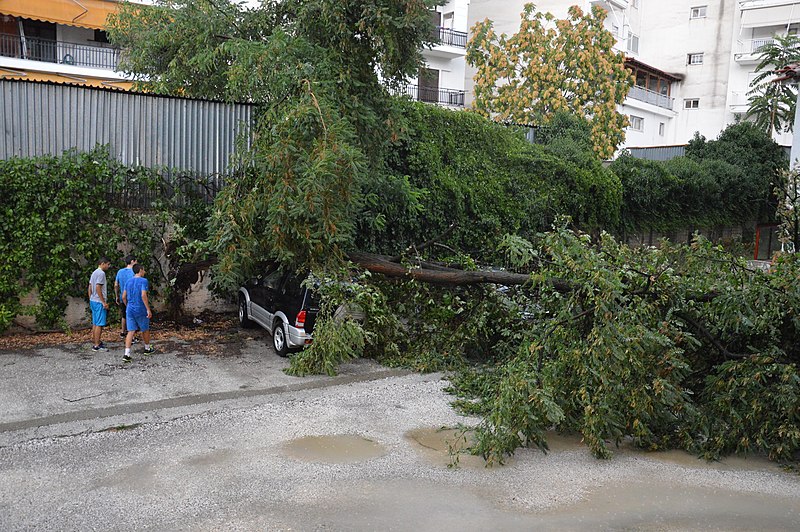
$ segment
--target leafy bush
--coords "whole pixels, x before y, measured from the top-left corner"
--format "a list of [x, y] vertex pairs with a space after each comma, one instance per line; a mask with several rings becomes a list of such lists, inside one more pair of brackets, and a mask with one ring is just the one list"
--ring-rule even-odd
[[628, 248], [604, 234], [599, 245], [590, 245], [588, 237], [561, 228], [543, 237], [534, 254], [517, 254], [533, 261], [538, 267], [532, 278], [536, 300], [520, 349], [498, 364], [469, 369], [454, 380], [453, 390], [463, 398], [456, 404], [483, 416], [474, 450], [490, 460], [502, 460], [519, 446], [536, 445], [546, 449], [545, 430], [579, 432], [596, 457], [609, 457], [612, 447], [627, 437], [643, 449], [683, 448], [713, 459], [731, 452], [762, 452], [777, 460], [796, 460], [800, 451], [800, 348], [800, 319], [794, 309], [800, 308], [800, 289], [796, 284], [800, 263], [796, 256], [782, 258], [772, 272], [751, 271], [741, 262], [701, 239], [688, 246], [665, 245], [660, 249]]
[[[588, 165], [583, 154], [571, 160], [555, 147], [549, 150], [541, 146], [532, 146], [514, 129], [496, 124], [472, 113], [455, 112], [423, 104], [407, 103], [404, 109], [405, 131], [388, 155], [389, 177], [377, 177], [369, 192], [380, 200], [369, 211], [373, 216], [362, 216], [363, 221], [380, 217], [382, 224], [377, 227], [361, 221], [359, 243], [368, 243], [371, 251], [396, 252], [444, 232], [454, 223], [456, 227], [442, 243], [457, 249], [474, 253], [478, 257], [493, 250], [504, 233], [513, 232], [531, 236], [549, 225], [558, 214], [568, 213], [583, 227], [589, 229], [616, 223], [621, 197], [619, 181], [592, 156]], [[400, 203], [387, 202], [386, 197]]]

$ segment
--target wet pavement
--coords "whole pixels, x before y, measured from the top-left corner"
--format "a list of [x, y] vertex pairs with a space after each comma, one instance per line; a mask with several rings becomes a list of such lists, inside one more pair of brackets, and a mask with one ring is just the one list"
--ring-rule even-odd
[[182, 349], [123, 366], [114, 352], [88, 356], [79, 348], [53, 348], [25, 353], [0, 352], [0, 530], [498, 530], [798, 530], [800, 522], [800, 477], [761, 458], [733, 458], [710, 464], [681, 452], [646, 454], [623, 446], [611, 460], [595, 460], [576, 437], [551, 434], [549, 454], [522, 449], [505, 466], [486, 468], [481, 458], [462, 455], [454, 468], [452, 452], [465, 444], [457, 425], [476, 422], [453, 412], [440, 375], [419, 375], [383, 368], [368, 360], [344, 366], [342, 376], [305, 379], [287, 376], [281, 371], [289, 363], [271, 352], [263, 338], [254, 337], [232, 356], [193, 355]]

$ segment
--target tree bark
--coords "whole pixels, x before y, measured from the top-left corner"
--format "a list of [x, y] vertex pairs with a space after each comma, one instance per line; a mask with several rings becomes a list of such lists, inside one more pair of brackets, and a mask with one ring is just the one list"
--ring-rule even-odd
[[422, 282], [447, 285], [465, 285], [485, 283], [491, 283], [509, 286], [527, 284], [530, 280], [530, 275], [503, 271], [465, 271], [433, 264], [420, 263], [421, 268], [409, 268], [399, 263], [391, 261], [389, 257], [373, 254], [355, 252], [349, 254], [349, 260], [374, 273], [378, 273], [390, 277], [409, 277]]

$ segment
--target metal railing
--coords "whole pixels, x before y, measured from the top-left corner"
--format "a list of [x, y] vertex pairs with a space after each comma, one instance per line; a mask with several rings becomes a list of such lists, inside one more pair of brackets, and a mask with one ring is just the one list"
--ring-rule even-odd
[[738, 41], [738, 53], [743, 54], [759, 54], [768, 46], [774, 43], [776, 39], [769, 37], [765, 38], [761, 38]]
[[0, 56], [94, 68], [113, 70], [117, 67], [119, 56], [119, 50], [108, 45], [91, 45], [60, 41], [56, 41], [9, 34], [0, 34]]
[[667, 96], [640, 86], [633, 86], [630, 90], [628, 97], [636, 100], [641, 101], [664, 108], [671, 110], [674, 108], [674, 98]]
[[418, 101], [456, 107], [464, 107], [465, 103], [465, 90], [460, 90], [437, 88], [421, 87], [417, 85], [413, 85], [409, 84], [400, 89], [399, 94], [405, 94]]
[[434, 38], [438, 43], [440, 45], [447, 45], [462, 48], [466, 48], [467, 40], [467, 33], [443, 27], [438, 27], [434, 34]]

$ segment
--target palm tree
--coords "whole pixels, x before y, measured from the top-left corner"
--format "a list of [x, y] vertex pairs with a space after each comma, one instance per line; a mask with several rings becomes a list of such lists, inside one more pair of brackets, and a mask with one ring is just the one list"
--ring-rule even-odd
[[775, 71], [793, 63], [800, 63], [800, 38], [794, 35], [775, 36], [774, 41], [759, 48], [759, 57], [760, 61], [755, 70], [758, 74], [750, 84], [750, 89], [747, 94], [749, 98], [749, 108], [745, 118], [753, 117], [755, 123], [759, 128], [768, 133], [774, 132], [792, 131], [797, 95], [795, 87], [787, 83], [781, 83], [773, 81], [776, 76]]

